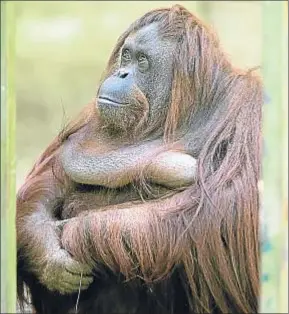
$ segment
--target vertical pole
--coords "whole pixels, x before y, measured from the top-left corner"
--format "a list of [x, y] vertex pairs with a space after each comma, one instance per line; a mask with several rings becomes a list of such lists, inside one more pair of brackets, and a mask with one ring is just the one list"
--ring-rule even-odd
[[15, 131], [15, 100], [14, 77], [14, 59], [15, 45], [14, 41], [15, 37], [14, 1], [1, 1], [1, 95], [1, 313], [16, 313], [16, 241], [15, 218]]
[[[282, 313], [280, 306], [283, 293], [281, 285], [282, 269], [286, 252], [284, 250], [287, 244], [284, 245], [287, 226], [283, 223], [282, 209], [285, 198], [285, 194], [284, 187], [285, 181], [284, 177], [287, 173], [284, 160], [284, 147], [286, 132], [287, 117], [283, 103], [285, 99], [282, 93], [288, 86], [284, 78], [284, 74], [287, 70], [286, 62], [287, 58], [284, 44], [287, 30], [284, 23], [285, 13], [285, 9], [284, 2], [276, 1], [262, 1], [263, 9], [263, 74], [265, 91], [271, 99], [269, 103], [265, 103], [263, 114], [263, 134], [264, 138], [263, 165], [263, 181], [264, 193], [262, 193], [261, 216], [262, 243], [261, 250], [262, 255], [261, 270], [261, 288], [260, 313]], [[285, 310], [283, 313], [289, 313]]]
[[283, 174], [282, 190], [283, 194], [282, 203], [282, 226], [281, 226], [283, 234], [282, 245], [282, 262], [280, 274], [281, 278], [280, 295], [280, 313], [288, 313], [288, 2], [286, 1], [283, 5], [283, 30], [284, 38], [281, 38], [283, 44], [282, 47], [283, 68], [282, 83], [283, 101], [282, 106], [284, 117], [285, 117], [284, 122], [283, 130], [284, 134], [283, 139], [282, 163], [284, 171]]

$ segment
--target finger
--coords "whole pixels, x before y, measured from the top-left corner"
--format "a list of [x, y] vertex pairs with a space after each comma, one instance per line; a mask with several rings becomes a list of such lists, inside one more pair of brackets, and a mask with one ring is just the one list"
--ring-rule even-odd
[[51, 291], [57, 292], [61, 294], [66, 294], [73, 293], [77, 291], [76, 286], [73, 287], [73, 286], [69, 284], [62, 281], [63, 282], [56, 283], [52, 286], [51, 286], [47, 288]]
[[63, 294], [68, 293], [74, 293], [80, 290], [82, 291], [88, 289], [93, 280], [85, 280], [83, 281], [79, 279], [80, 280], [76, 283], [77, 282], [69, 282], [65, 280], [61, 281], [56, 290]]
[[83, 277], [81, 280], [81, 284], [84, 285], [90, 285], [94, 280], [94, 278], [92, 277]]
[[89, 284], [85, 284], [81, 282], [81, 285], [79, 281], [78, 285], [73, 284], [68, 282], [62, 282], [60, 286], [62, 289], [67, 291], [69, 290], [73, 292], [74, 290], [74, 292], [80, 290], [78, 289], [83, 290], [89, 289], [87, 288], [91, 285]]
[[[62, 282], [56, 289], [60, 294], [68, 294], [77, 293], [79, 290], [79, 286], [69, 284], [69, 283]], [[82, 288], [81, 290], [83, 290]]]
[[80, 275], [78, 274], [88, 275], [92, 274], [92, 268], [87, 265], [85, 265], [75, 261], [74, 261], [66, 265], [65, 269], [71, 273]]
[[89, 284], [93, 282], [93, 276], [86, 276], [76, 275], [71, 273], [67, 271], [62, 274], [62, 281], [73, 284], [78, 285], [80, 281], [84, 284]]
[[66, 276], [64, 280], [62, 281], [65, 282], [66, 282], [72, 285], [74, 285], [79, 286], [81, 282], [81, 285], [89, 285], [93, 282], [94, 278], [92, 277], [81, 277], [83, 278], [79, 277], [75, 276], [76, 277], [70, 277], [70, 278]]

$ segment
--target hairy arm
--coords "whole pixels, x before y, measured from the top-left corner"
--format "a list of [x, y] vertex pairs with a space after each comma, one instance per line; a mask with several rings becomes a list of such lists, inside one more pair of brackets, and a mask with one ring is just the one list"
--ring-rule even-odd
[[34, 176], [32, 175], [18, 193], [17, 200], [17, 235], [18, 255], [19, 259], [25, 261], [25, 269], [34, 273], [41, 283], [51, 290], [56, 290], [62, 293], [70, 293], [78, 290], [81, 273], [84, 275], [84, 289], [92, 282], [92, 277], [87, 275], [92, 271], [87, 265], [83, 265], [72, 258], [69, 253], [62, 248], [60, 238], [59, 230], [55, 223], [56, 219], [54, 213], [54, 209], [57, 201], [63, 197], [64, 190], [58, 184], [52, 172], [51, 164], [48, 164], [46, 169]]
[[[59, 149], [61, 142], [57, 137], [49, 146], [41, 156], [27, 177], [24, 184], [17, 193], [17, 211], [16, 215], [17, 237], [18, 261], [23, 261], [24, 266], [23, 270], [34, 273], [37, 279], [49, 289], [63, 293], [68, 293], [77, 291], [79, 287], [79, 280], [82, 273], [83, 275], [82, 287], [85, 288], [92, 282], [92, 276], [86, 276], [91, 270], [87, 265], [83, 265], [73, 259], [68, 252], [63, 249], [61, 245], [59, 228], [57, 228], [55, 210], [58, 202], [62, 200], [68, 187], [67, 180], [62, 168], [57, 161], [59, 154]], [[90, 105], [85, 108], [80, 116], [68, 126], [68, 132], [76, 132], [90, 117], [92, 112]], [[57, 172], [58, 179], [54, 176]], [[63, 182], [59, 181], [60, 178]]]
[[173, 267], [180, 262], [182, 256], [188, 248], [186, 236], [182, 234], [183, 230], [180, 226], [177, 216], [168, 218], [164, 216], [172, 209], [176, 209], [177, 205], [184, 206], [183, 193], [179, 193], [170, 198], [144, 203], [129, 203], [107, 207], [105, 211], [89, 211], [67, 221], [63, 226], [62, 241], [63, 246], [78, 260], [88, 264], [97, 269], [98, 265], [105, 265], [114, 272], [123, 274], [128, 278], [140, 277], [148, 282], [160, 279], [168, 274]]
[[140, 173], [146, 178], [151, 181], [169, 187], [179, 187], [189, 185], [194, 181], [196, 169], [196, 160], [191, 156], [182, 152], [169, 150], [170, 148], [165, 148], [161, 140], [150, 141], [134, 145], [123, 147], [100, 154], [82, 147], [81, 142], [72, 139], [67, 141], [63, 146], [61, 158], [64, 169], [73, 181], [84, 184], [100, 185], [112, 188], [120, 187], [130, 183], [135, 179], [139, 178]]

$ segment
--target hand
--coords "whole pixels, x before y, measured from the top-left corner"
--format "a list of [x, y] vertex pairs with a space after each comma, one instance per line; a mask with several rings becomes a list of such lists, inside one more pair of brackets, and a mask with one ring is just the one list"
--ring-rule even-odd
[[155, 158], [154, 158], [149, 166], [146, 170], [147, 172], [147, 176], [152, 182], [163, 185], [167, 187], [174, 188], [182, 187], [190, 185], [194, 182], [196, 178], [197, 166], [197, 160], [191, 156], [185, 153], [176, 151], [167, 151], [160, 154]]
[[[40, 282], [46, 286], [49, 290], [53, 291], [57, 291], [62, 294], [69, 294], [77, 292], [79, 289], [83, 290], [87, 289], [92, 282], [93, 282], [92, 269], [88, 266], [78, 262], [72, 258], [68, 252], [63, 249], [59, 249], [54, 253], [51, 256], [47, 256], [46, 266], [40, 271], [39, 278]], [[81, 280], [81, 286], [79, 285]]]

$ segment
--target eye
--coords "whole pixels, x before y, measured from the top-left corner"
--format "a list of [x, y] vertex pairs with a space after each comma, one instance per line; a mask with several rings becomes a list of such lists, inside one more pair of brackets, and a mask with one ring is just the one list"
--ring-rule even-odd
[[139, 54], [137, 61], [138, 61], [138, 65], [141, 71], [144, 71], [148, 69], [149, 63], [147, 57], [143, 54]]
[[122, 52], [121, 59], [122, 63], [127, 63], [131, 61], [131, 57], [130, 53], [128, 49], [124, 49]]

